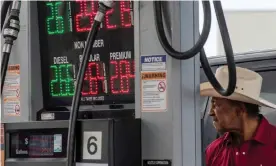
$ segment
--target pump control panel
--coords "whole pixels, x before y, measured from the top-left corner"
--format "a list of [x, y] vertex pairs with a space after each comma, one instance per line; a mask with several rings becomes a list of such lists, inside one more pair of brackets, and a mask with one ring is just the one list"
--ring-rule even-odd
[[66, 157], [67, 142], [67, 129], [62, 128], [64, 129], [57, 129], [53, 130], [49, 129], [31, 130], [22, 130], [15, 132], [10, 133], [10, 157], [13, 158], [62, 158]]
[[[72, 101], [72, 97], [74, 93], [74, 86], [82, 57], [83, 50], [86, 44], [86, 40], [98, 7], [98, 1], [77, 0], [64, 2], [58, 1], [49, 1], [37, 2], [40, 40], [40, 45], [42, 64], [42, 72], [44, 99], [46, 105], [50, 107], [61, 106], [69, 106]], [[85, 75], [82, 93], [81, 104], [94, 104], [98, 105], [107, 104], [121, 104], [134, 103], [134, 28], [132, 18], [132, 13], [130, 1], [116, 1], [114, 7], [106, 13], [105, 18], [100, 28], [91, 53], [88, 66]]]
[[[75, 151], [77, 163], [95, 163], [104, 165], [123, 166], [141, 166], [141, 121], [138, 119], [123, 119], [119, 120], [109, 119], [105, 119], [101, 120], [78, 120], [76, 128], [76, 142], [77, 146]], [[53, 121], [50, 123], [46, 121], [41, 121], [26, 123], [5, 124], [5, 138], [6, 142], [5, 147], [6, 151], [5, 152], [6, 157], [5, 162], [5, 166], [13, 166], [18, 163], [22, 166], [27, 166], [50, 165], [47, 162], [51, 161], [51, 166], [64, 166], [66, 163], [67, 137], [68, 133], [68, 121], [64, 120], [65, 121]]]

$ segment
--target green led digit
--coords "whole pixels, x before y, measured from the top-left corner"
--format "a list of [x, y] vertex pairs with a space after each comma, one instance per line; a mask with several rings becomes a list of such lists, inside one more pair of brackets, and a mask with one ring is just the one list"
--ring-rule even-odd
[[[67, 65], [60, 65], [59, 68], [59, 79], [60, 77], [59, 84], [60, 92], [60, 96], [67, 96], [66, 93], [66, 82], [67, 84], [66, 80], [67, 82], [66, 77], [66, 73], [65, 74], [63, 69], [65, 69], [66, 72], [66, 66]], [[65, 78], [63, 78], [63, 75], [65, 75]]]
[[66, 91], [68, 96], [73, 96], [74, 94], [74, 88], [75, 90], [74, 82], [73, 78], [70, 76], [70, 72], [69, 68], [73, 69], [71, 68], [73, 67], [72, 64], [67, 64], [66, 73], [67, 78]]
[[65, 71], [66, 79], [65, 77], [66, 82], [65, 86], [66, 92], [66, 96], [73, 96], [74, 94], [74, 90], [75, 86], [74, 85], [74, 81], [71, 75], [70, 74], [70, 69], [73, 69], [73, 65], [71, 64], [66, 64], [65, 67], [66, 70]]
[[47, 17], [46, 21], [48, 34], [50, 35], [57, 34], [63, 34], [64, 32], [64, 20], [63, 16], [59, 15], [59, 6], [63, 3], [61, 2], [49, 2], [45, 4], [50, 8], [50, 16]]
[[73, 79], [70, 75], [70, 69], [72, 69], [72, 64], [64, 64], [60, 65], [52, 65], [50, 68], [52, 69], [54, 77], [53, 78], [50, 83], [51, 95], [52, 96], [61, 96], [65, 97], [68, 96], [72, 96], [74, 93], [74, 81]]
[[50, 14], [51, 12], [50, 16], [48, 16], [46, 20], [47, 24], [47, 28], [48, 34], [53, 35], [51, 34], [55, 34], [55, 32], [56, 31], [52, 30], [51, 25], [51, 23], [54, 19], [54, 10], [53, 3], [55, 2], [49, 2], [45, 4], [50, 8]]
[[[64, 32], [64, 20], [63, 16], [59, 15], [59, 6], [63, 3], [61, 2], [56, 2], [55, 4], [55, 8], [56, 24], [56, 33], [59, 34], [63, 34]], [[64, 3], [66, 3], [65, 1]]]
[[59, 81], [59, 77], [58, 68], [56, 65], [53, 65], [49, 67], [52, 69], [53, 76], [54, 75], [52, 80], [50, 82], [50, 90], [51, 96], [59, 96], [59, 92], [57, 92], [56, 88], [55, 88]]
[[69, 69], [73, 67], [72, 66], [71, 64], [64, 64], [59, 66], [60, 74], [60, 96], [72, 96], [74, 91], [74, 86], [73, 82], [74, 84], [72, 77], [70, 77], [70, 74]]

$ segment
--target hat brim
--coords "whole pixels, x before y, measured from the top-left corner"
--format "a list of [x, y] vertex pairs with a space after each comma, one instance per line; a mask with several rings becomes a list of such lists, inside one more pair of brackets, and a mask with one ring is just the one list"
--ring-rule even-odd
[[271, 108], [276, 109], [276, 105], [260, 97], [256, 99], [245, 95], [238, 92], [234, 92], [232, 95], [228, 96], [223, 96], [218, 93], [209, 82], [205, 82], [200, 85], [200, 95], [203, 96], [216, 97], [221, 98], [225, 98], [231, 100], [244, 102], [254, 104], [261, 106], [263, 106]]

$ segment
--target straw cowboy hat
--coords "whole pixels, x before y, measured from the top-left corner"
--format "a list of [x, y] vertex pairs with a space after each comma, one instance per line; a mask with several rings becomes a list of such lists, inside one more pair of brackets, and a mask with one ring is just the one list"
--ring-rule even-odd
[[[200, 92], [201, 96], [206, 96], [224, 98], [236, 101], [240, 101], [244, 102], [272, 108], [276, 109], [276, 105], [260, 97], [261, 90], [262, 84], [262, 77], [257, 73], [253, 71], [243, 68], [239, 67], [236, 67], [237, 75], [237, 81], [236, 88], [234, 92], [231, 96], [222, 96], [216, 92], [216, 91], [213, 87], [209, 82], [202, 83], [200, 86]], [[222, 66], [217, 69], [215, 75], [219, 82], [221, 83], [222, 87], [226, 88], [228, 84], [228, 67], [226, 66]]]

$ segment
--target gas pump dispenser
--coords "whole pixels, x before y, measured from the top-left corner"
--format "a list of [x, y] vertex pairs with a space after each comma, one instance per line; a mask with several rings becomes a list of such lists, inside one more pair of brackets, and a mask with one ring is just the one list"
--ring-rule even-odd
[[[200, 58], [195, 55], [201, 52], [201, 61], [204, 53], [202, 48], [208, 36], [208, 29], [199, 44], [198, 17], [198, 2], [192, 1], [167, 1], [162, 7], [166, 28], [157, 29], [158, 21], [154, 25], [154, 20], [159, 18], [157, 10], [161, 10], [160, 4], [146, 1], [117, 1], [111, 6], [111, 1], [101, 1], [103, 6], [96, 1], [77, 1], [22, 1], [20, 17], [21, 28], [17, 41], [13, 47], [6, 76], [2, 99], [2, 106], [1, 117], [4, 124], [5, 138], [5, 166], [63, 166], [67, 165], [88, 166], [157, 166], [161, 165], [168, 166], [202, 166], [201, 129], [199, 103], [199, 96]], [[197, 51], [180, 61], [169, 54], [168, 43], [174, 48], [183, 51], [197, 45]], [[229, 96], [235, 85], [235, 72], [233, 62], [233, 53], [228, 51], [228, 60], [233, 63], [229, 67], [229, 71], [232, 76], [229, 88], [225, 91], [215, 82], [221, 93]], [[161, 38], [163, 34], [168, 38], [166, 48]], [[96, 27], [90, 32], [92, 26]]]

